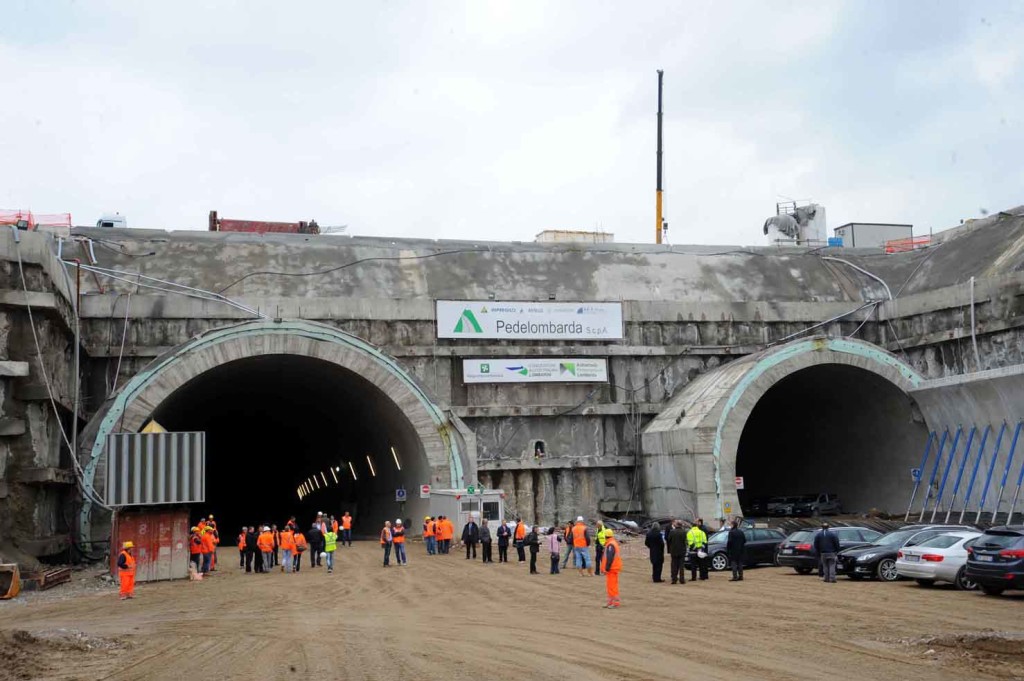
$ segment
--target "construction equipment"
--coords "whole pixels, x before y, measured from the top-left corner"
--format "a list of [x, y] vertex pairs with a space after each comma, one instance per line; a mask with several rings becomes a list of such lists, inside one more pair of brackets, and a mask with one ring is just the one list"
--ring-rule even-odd
[[20, 592], [21, 586], [19, 569], [17, 564], [0, 564], [0, 600], [5, 600], [15, 598]]

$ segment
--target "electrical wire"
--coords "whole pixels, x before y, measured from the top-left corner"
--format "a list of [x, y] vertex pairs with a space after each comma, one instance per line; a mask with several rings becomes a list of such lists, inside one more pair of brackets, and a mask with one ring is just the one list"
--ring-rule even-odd
[[[24, 271], [24, 266], [20, 251], [20, 238], [15, 231], [14, 235], [15, 251], [18, 263], [20, 279], [25, 297], [25, 304], [30, 328], [33, 339], [40, 371], [61, 436], [70, 453], [70, 458], [76, 472], [76, 479], [84, 495], [103, 508], [110, 510], [99, 498], [95, 489], [86, 484], [84, 472], [78, 460], [78, 456], [60, 418], [60, 412], [54, 394], [52, 385], [45, 367], [44, 356], [39, 339], [29, 298], [29, 292]], [[78, 414], [72, 414], [73, 427], [77, 427]], [[16, 226], [11, 229], [16, 231]]]
[[116, 393], [125, 346], [128, 324], [131, 297], [132, 293], [129, 291], [127, 295], [125, 314], [121, 343], [118, 355], [117, 363], [114, 375], [114, 383], [110, 394]]

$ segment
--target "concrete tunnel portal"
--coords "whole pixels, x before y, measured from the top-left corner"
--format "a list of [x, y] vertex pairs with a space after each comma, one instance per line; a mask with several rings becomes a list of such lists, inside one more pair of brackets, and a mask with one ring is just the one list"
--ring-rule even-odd
[[831, 493], [839, 496], [845, 511], [864, 512], [876, 508], [895, 513], [906, 500], [910, 469], [920, 464], [921, 449], [927, 439], [927, 429], [909, 396], [889, 380], [863, 368], [840, 364], [822, 364], [798, 370], [778, 381], [760, 398], [744, 424], [736, 457], [736, 475], [744, 478], [745, 488], [737, 493], [741, 507], [748, 516], [754, 501], [771, 497]]
[[416, 431], [401, 410], [370, 381], [351, 371], [316, 358], [292, 355], [266, 355], [228, 362], [190, 380], [159, 405], [152, 418], [170, 431], [205, 431], [207, 448], [206, 503], [193, 507], [194, 516], [213, 514], [222, 526], [234, 533], [242, 524], [279, 523], [294, 514], [305, 525], [319, 510], [338, 517], [347, 509], [357, 518], [356, 531], [372, 532], [381, 518], [396, 518], [403, 510], [395, 500], [395, 489], [402, 487], [413, 497], [419, 485], [430, 479], [429, 467]]
[[[458, 420], [440, 409], [419, 383], [392, 358], [357, 337], [322, 324], [296, 320], [260, 320], [207, 331], [157, 359], [131, 379], [90, 423], [82, 455], [87, 482], [104, 480], [106, 435], [117, 432], [137, 432], [152, 419], [170, 431], [202, 431], [206, 433], [205, 502], [191, 505], [192, 518], [213, 514], [230, 539], [243, 524], [282, 523], [292, 514], [305, 525], [320, 511], [338, 516], [347, 509], [355, 518], [354, 532], [372, 534], [384, 519], [413, 519], [428, 511], [428, 501], [419, 499], [419, 486], [428, 483], [437, 488], [464, 486], [473, 469]], [[102, 537], [108, 518], [86, 499], [79, 519], [82, 542]], [[408, 491], [406, 503], [395, 500], [399, 487]], [[301, 500], [297, 488], [306, 484]]]

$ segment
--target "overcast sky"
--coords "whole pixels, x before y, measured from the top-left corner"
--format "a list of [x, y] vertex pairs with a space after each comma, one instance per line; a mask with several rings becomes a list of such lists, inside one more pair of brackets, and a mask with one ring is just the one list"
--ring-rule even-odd
[[72, 213], [75, 224], [91, 224], [105, 211], [121, 211], [135, 228], [205, 229], [209, 209], [228, 217], [349, 224], [351, 234], [530, 241], [542, 229], [595, 229], [614, 231], [617, 241], [652, 241], [654, 220], [656, 69], [665, 69], [665, 210], [672, 243], [761, 244], [761, 225], [781, 198], [813, 199], [827, 209], [829, 229], [849, 221], [910, 222], [919, 233], [1024, 202], [1024, 2], [594, 2], [255, 2], [136, 2], [4, 0], [0, 5], [0, 207]]

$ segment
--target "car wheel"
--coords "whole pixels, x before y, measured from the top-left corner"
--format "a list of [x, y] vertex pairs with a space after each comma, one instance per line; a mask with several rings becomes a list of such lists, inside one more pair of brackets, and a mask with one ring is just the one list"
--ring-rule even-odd
[[813, 570], [812, 568], [804, 567], [794, 567], [795, 572], [801, 575], [810, 575]]
[[998, 596], [1002, 594], [1004, 590], [1004, 588], [996, 586], [990, 586], [982, 585], [981, 588], [983, 592], [987, 595], [994, 596]]
[[932, 587], [935, 583], [935, 579], [916, 579], [917, 584], [923, 587]]
[[711, 558], [711, 568], [715, 571], [724, 571], [728, 566], [728, 559], [724, 553], [716, 553]]
[[883, 581], [892, 582], [898, 580], [898, 573], [896, 569], [896, 565], [894, 559], [884, 559], [879, 562], [876, 572], [879, 579]]
[[955, 585], [957, 589], [964, 590], [974, 590], [978, 588], [977, 583], [971, 580], [966, 577], [966, 567], [962, 567], [958, 572], [955, 579]]

